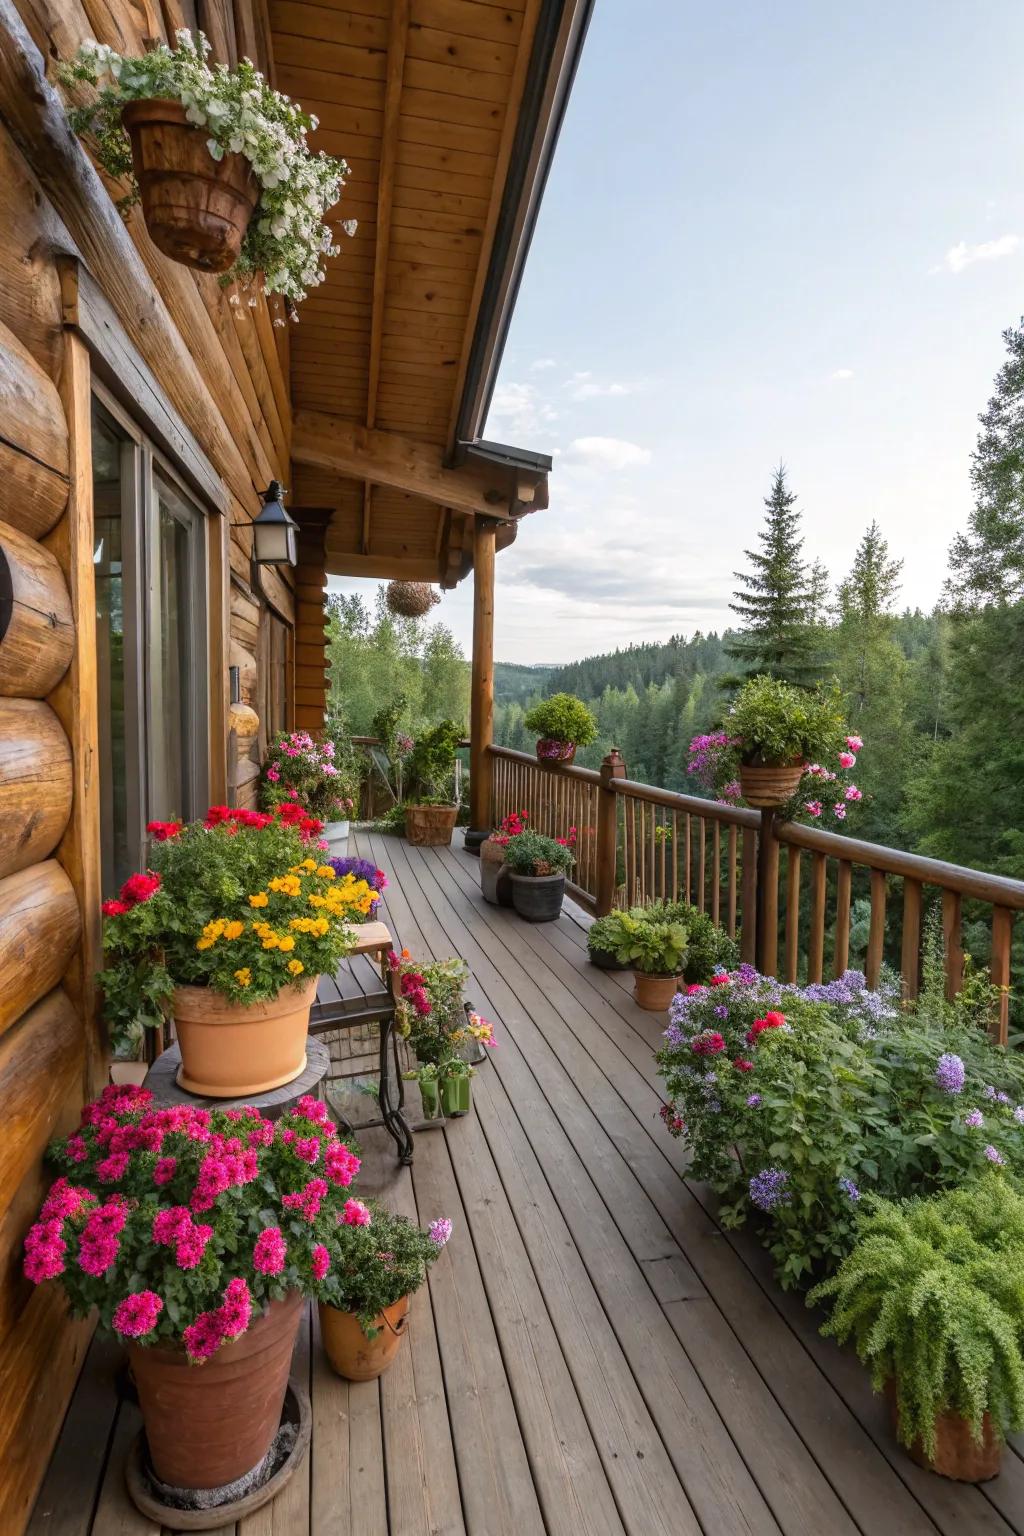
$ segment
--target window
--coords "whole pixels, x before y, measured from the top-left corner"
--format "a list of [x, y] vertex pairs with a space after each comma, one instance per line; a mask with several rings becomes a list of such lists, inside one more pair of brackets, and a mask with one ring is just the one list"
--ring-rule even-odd
[[101, 843], [104, 890], [112, 891], [142, 862], [146, 821], [197, 816], [206, 805], [208, 746], [206, 531], [204, 516], [158, 451], [104, 393], [93, 404], [92, 430], [100, 756]]

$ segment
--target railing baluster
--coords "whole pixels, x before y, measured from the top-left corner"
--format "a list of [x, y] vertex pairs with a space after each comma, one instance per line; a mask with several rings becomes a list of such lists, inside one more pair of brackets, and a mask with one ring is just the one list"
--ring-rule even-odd
[[849, 860], [841, 859], [838, 863], [836, 926], [835, 939], [834, 962], [833, 968], [835, 976], [839, 978], [849, 967], [849, 947], [852, 879], [852, 865]]
[[704, 913], [705, 907], [706, 861], [706, 823], [704, 817], [699, 817], [699, 854], [697, 899], [696, 904], [699, 911]]
[[922, 883], [917, 879], [904, 878], [903, 915], [901, 952], [901, 966], [904, 1000], [911, 1001], [917, 998], [919, 989], [921, 926], [922, 920], [923, 892]]
[[822, 983], [824, 970], [824, 949], [827, 885], [827, 856], [822, 853], [815, 853], [813, 857], [811, 883], [811, 899], [807, 978], [808, 983]]
[[883, 961], [887, 891], [884, 871], [872, 870], [870, 880], [870, 922], [866, 966], [866, 978], [868, 986], [873, 989], [877, 987]]
[[685, 821], [685, 899], [686, 904], [691, 904], [691, 863], [692, 859], [691, 838], [691, 819], [690, 814], [686, 812]]
[[672, 852], [671, 858], [672, 880], [672, 898], [674, 902], [679, 900], [678, 855], [678, 814], [674, 809], [672, 813], [671, 830]]
[[757, 835], [753, 828], [744, 826], [742, 838], [742, 863], [741, 960], [748, 964], [754, 964], [756, 955], [757, 858]]
[[731, 938], [735, 938], [736, 928], [737, 906], [737, 829], [735, 825], [730, 825], [728, 829], [728, 915], [727, 932]]
[[712, 908], [711, 913], [713, 921], [718, 925], [720, 917], [721, 852], [721, 831], [720, 824], [716, 821], [713, 826], [713, 872], [712, 895]]
[[787, 866], [786, 913], [785, 939], [786, 969], [786, 980], [791, 983], [796, 982], [798, 978], [799, 956], [799, 926], [801, 859], [801, 850], [792, 847], [788, 849]]
[[778, 959], [779, 843], [774, 830], [775, 812], [762, 809], [757, 872], [758, 886], [758, 966], [763, 975], [777, 975]]
[[953, 999], [959, 991], [962, 984], [964, 960], [962, 944], [962, 899], [959, 893], [945, 889], [942, 894], [942, 917], [945, 965], [945, 991], [947, 999]]
[[1009, 1001], [1013, 912], [1005, 907], [994, 906], [992, 917], [991, 983], [1000, 989], [999, 1005], [994, 1037], [999, 1044], [1005, 1045], [1008, 1039]]

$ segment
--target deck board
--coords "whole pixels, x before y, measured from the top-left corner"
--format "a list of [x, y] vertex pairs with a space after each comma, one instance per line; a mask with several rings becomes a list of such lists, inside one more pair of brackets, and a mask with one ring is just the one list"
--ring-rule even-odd
[[[742, 1536], [872, 1536], [885, 1529], [907, 1536], [1024, 1536], [1024, 1462], [1010, 1449], [1000, 1479], [981, 1489], [946, 1482], [917, 1469], [893, 1442], [882, 1407], [855, 1358], [818, 1335], [815, 1315], [775, 1286], [765, 1254], [747, 1235], [719, 1229], [712, 1194], [688, 1178], [686, 1154], [659, 1121], [660, 1085], [652, 1059], [662, 1021], [635, 1008], [626, 976], [598, 971], [586, 959], [587, 914], [569, 907], [557, 923], [533, 926], [481, 901], [478, 864], [460, 850], [413, 849], [398, 839], [357, 831], [350, 846], [388, 871], [385, 918], [396, 940], [421, 957], [463, 954], [471, 966], [470, 998], [496, 1024], [499, 1045], [475, 1078], [473, 1115], [417, 1135], [413, 1168], [401, 1168], [383, 1131], [366, 1133], [361, 1188], [424, 1223], [443, 1213], [455, 1220], [454, 1237], [413, 1304], [409, 1335], [393, 1369], [378, 1383], [348, 1384], [333, 1375], [321, 1352], [315, 1316], [304, 1323], [294, 1369], [310, 1386], [314, 1420], [309, 1464], [275, 1503], [217, 1536]], [[137, 1514], [123, 1492], [123, 1455], [139, 1425], [137, 1410], [115, 1399], [116, 1348], [96, 1341], [90, 1351], [29, 1530], [30, 1536], [171, 1536]], [[373, 980], [369, 971], [321, 984], [321, 997], [358, 996]]]

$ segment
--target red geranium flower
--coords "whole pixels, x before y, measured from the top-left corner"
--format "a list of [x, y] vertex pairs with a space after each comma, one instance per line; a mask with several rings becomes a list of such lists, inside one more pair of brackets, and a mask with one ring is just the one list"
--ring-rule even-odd
[[129, 905], [122, 901], [115, 899], [103, 901], [101, 909], [102, 915], [106, 917], [118, 917], [126, 914], [130, 909]]
[[754, 1065], [751, 1061], [741, 1058], [736, 1058], [733, 1063], [734, 1067], [741, 1072], [749, 1072], [754, 1069]]
[[120, 893], [121, 901], [131, 907], [151, 899], [161, 885], [161, 880], [159, 874], [147, 873], [136, 873], [129, 877], [122, 887]]
[[183, 824], [179, 821], [162, 822], [158, 821], [152, 821], [147, 824], [146, 831], [158, 841], [166, 841], [174, 838], [181, 832]]

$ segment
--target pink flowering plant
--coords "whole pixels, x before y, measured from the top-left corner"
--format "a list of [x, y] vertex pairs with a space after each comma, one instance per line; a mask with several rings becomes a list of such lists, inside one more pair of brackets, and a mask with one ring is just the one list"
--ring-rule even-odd
[[975, 1024], [931, 1006], [909, 1014], [900, 1006], [898, 982], [884, 979], [877, 991], [867, 987], [863, 974], [852, 970], [829, 982], [801, 986], [784, 984], [742, 965], [676, 995], [657, 1061], [667, 1089], [661, 1113], [669, 1133], [686, 1141], [695, 1177], [710, 1184], [721, 1198], [720, 1220], [731, 1228], [751, 1220], [771, 1254], [783, 1286], [806, 1285], [840, 1263], [855, 1239], [859, 1200], [867, 1191], [893, 1199], [966, 1185], [994, 1167], [1014, 1177], [1024, 1174], [1024, 1060], [991, 1042]]
[[337, 747], [333, 739], [316, 742], [305, 730], [283, 734], [270, 745], [262, 768], [261, 797], [264, 809], [270, 811], [289, 801], [301, 805], [307, 813], [325, 822], [346, 819], [355, 811], [355, 799], [345, 765], [336, 761]]
[[251, 1107], [213, 1111], [187, 1106], [155, 1107], [147, 1089], [111, 1086], [83, 1110], [79, 1130], [50, 1149], [49, 1159], [60, 1172], [25, 1240], [25, 1274], [36, 1284], [57, 1280], [77, 1317], [96, 1309], [101, 1327], [128, 1342], [177, 1345], [197, 1364], [209, 1358], [225, 1341], [239, 1337], [271, 1302], [293, 1291], [318, 1295], [330, 1272], [332, 1243], [353, 1201], [348, 1191], [361, 1161], [339, 1137], [323, 1103], [307, 1096], [275, 1123]]
[[761, 676], [749, 680], [739, 691], [721, 729], [692, 737], [686, 770], [717, 800], [731, 804], [741, 800], [740, 767], [803, 764], [804, 772], [797, 790], [783, 814], [789, 819], [820, 820], [844, 823], [864, 794], [850, 776], [864, 742], [849, 731], [844, 721], [840, 695], [836, 689], [801, 689], [774, 678]]
[[356, 1315], [366, 1337], [373, 1339], [381, 1330], [376, 1324], [382, 1311], [420, 1288], [430, 1268], [451, 1236], [453, 1222], [443, 1217], [435, 1219], [425, 1231], [408, 1218], [390, 1212], [374, 1199], [365, 1203], [351, 1199], [347, 1213], [332, 1230], [326, 1244], [328, 1263], [317, 1293], [323, 1303]]

